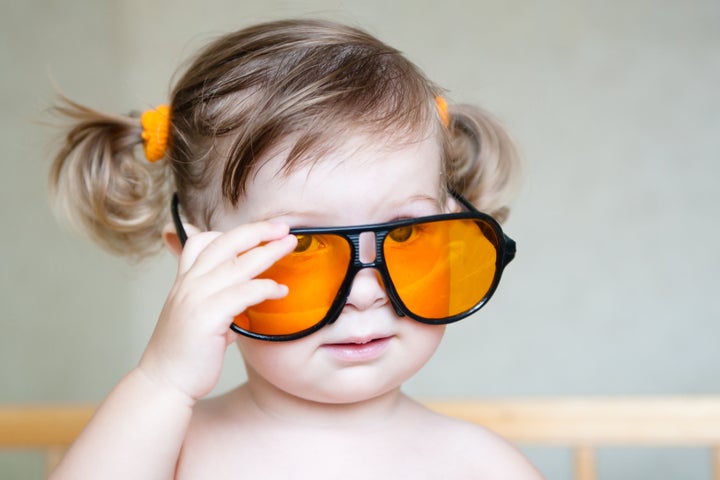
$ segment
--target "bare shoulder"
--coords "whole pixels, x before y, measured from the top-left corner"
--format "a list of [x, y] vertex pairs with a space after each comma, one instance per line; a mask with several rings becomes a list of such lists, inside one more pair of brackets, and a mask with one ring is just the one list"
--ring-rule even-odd
[[502, 437], [483, 426], [439, 414], [430, 410], [423, 406], [419, 406], [419, 411], [415, 413], [423, 418], [423, 422], [436, 440], [436, 445], [444, 445], [443, 456], [447, 456], [449, 464], [457, 470], [453, 478], [482, 478], [524, 480], [542, 480], [542, 475], [516, 447]]
[[233, 430], [232, 425], [241, 425], [245, 426], [249, 423], [248, 414], [249, 408], [247, 396], [241, 387], [221, 395], [200, 400], [193, 409], [193, 413], [186, 437], [186, 442], [204, 443], [209, 441], [213, 443], [210, 438], [216, 438], [231, 434]]
[[231, 400], [232, 394], [227, 394], [219, 397], [201, 400], [194, 408], [192, 417], [186, 433], [176, 471], [176, 479], [193, 478], [223, 478], [224, 473], [218, 470], [226, 465], [217, 459], [230, 458], [237, 439], [232, 430], [230, 420], [237, 415]]

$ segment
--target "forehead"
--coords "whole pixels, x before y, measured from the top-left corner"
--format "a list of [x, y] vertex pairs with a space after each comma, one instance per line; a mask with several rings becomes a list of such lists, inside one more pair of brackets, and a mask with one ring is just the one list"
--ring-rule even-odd
[[237, 221], [243, 222], [289, 216], [303, 216], [303, 222], [319, 223], [352, 224], [384, 221], [389, 209], [398, 209], [408, 202], [440, 200], [442, 180], [442, 164], [441, 141], [435, 134], [413, 139], [390, 142], [364, 135], [354, 135], [343, 140], [339, 145], [288, 169], [285, 162], [291, 146], [279, 148], [259, 165], [250, 177], [245, 193], [233, 215]]

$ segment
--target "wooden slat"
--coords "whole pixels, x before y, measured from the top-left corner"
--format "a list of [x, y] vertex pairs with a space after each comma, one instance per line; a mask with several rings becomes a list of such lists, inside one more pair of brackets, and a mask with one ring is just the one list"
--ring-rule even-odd
[[82, 430], [94, 412], [94, 406], [32, 406], [28, 407], [10, 406], [0, 407], [0, 448], [21, 448], [25, 449], [59, 447], [67, 447]]
[[[695, 397], [569, 398], [478, 401], [427, 401], [428, 406], [445, 414], [481, 424], [517, 443], [552, 445], [600, 445], [691, 446], [720, 446], [720, 395]], [[82, 429], [92, 415], [94, 406], [44, 406], [26, 407], [0, 406], [0, 447], [13, 447], [25, 448], [68, 445]]]
[[713, 480], [720, 480], [720, 444], [717, 444], [712, 447], [711, 451], [712, 459], [712, 476]]
[[700, 396], [696, 397], [663, 397], [571, 398], [477, 401], [430, 401], [425, 404], [439, 412], [483, 425], [516, 443], [551, 445], [574, 445], [585, 444], [599, 446], [621, 445], [630, 446], [699, 446], [720, 445], [720, 396]]
[[574, 480], [596, 480], [597, 476], [597, 470], [596, 465], [595, 452], [593, 448], [587, 445], [582, 445], [575, 448], [573, 453], [574, 459]]

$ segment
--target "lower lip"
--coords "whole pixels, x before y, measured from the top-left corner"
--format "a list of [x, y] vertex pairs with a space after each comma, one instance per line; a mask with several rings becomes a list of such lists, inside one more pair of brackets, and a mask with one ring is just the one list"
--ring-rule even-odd
[[378, 358], [386, 351], [390, 344], [392, 337], [377, 339], [364, 344], [356, 344], [352, 343], [342, 344], [329, 344], [323, 345], [324, 349], [337, 359], [341, 361], [353, 363], [370, 361]]

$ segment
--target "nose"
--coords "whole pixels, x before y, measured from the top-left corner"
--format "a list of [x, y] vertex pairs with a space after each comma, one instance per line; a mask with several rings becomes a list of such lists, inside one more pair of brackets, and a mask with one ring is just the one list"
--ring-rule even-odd
[[346, 302], [346, 307], [349, 306], [361, 311], [379, 307], [388, 302], [388, 297], [381, 279], [379, 272], [374, 268], [364, 268], [357, 272], [351, 286]]
[[[346, 305], [351, 306], [359, 310], [364, 310], [380, 306], [386, 303], [388, 299], [380, 274], [375, 267], [366, 267], [359, 270], [354, 277], [349, 294], [346, 301]], [[357, 260], [361, 263], [365, 264], [373, 262], [376, 258], [375, 234], [370, 232], [365, 232], [359, 235], [358, 244]]]

